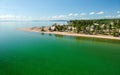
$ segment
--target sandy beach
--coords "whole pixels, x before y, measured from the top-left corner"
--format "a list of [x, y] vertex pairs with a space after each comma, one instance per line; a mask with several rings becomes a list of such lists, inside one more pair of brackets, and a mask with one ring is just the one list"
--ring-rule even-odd
[[120, 40], [120, 37], [107, 36], [103, 35], [94, 35], [80, 34], [67, 32], [58, 32], [54, 31], [56, 32], [44, 31], [45, 32], [38, 30], [40, 29], [36, 29], [26, 28], [17, 28], [17, 30], [27, 31], [32, 32], [40, 32], [38, 33], [42, 32], [41, 33], [49, 34], [53, 34], [64, 35], [71, 36], [84, 37], [96, 38], [109, 39], [116, 40]]

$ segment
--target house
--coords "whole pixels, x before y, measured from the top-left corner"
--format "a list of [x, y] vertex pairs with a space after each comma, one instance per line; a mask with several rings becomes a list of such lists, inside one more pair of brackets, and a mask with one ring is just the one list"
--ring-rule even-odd
[[53, 32], [55, 30], [55, 26], [52, 26], [50, 27]]
[[94, 25], [98, 26], [99, 24], [98, 23], [94, 23]]
[[68, 26], [68, 29], [71, 30], [71, 29], [74, 30], [76, 29], [76, 27]]
[[112, 25], [114, 25], [114, 22], [109, 23]]

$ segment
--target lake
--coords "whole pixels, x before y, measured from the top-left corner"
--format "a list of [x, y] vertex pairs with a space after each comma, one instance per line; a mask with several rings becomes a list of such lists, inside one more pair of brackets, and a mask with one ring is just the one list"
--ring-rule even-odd
[[[16, 28], [32, 27], [37, 26], [49, 26], [56, 22], [52, 22], [46, 21], [48, 22], [0, 22], [0, 75], [120, 75], [120, 41], [109, 40], [101, 39], [90, 38], [78, 37], [65, 36], [57, 35], [46, 34], [31, 32], [16, 30]], [[58, 23], [62, 23], [64, 22], [60, 22]]]

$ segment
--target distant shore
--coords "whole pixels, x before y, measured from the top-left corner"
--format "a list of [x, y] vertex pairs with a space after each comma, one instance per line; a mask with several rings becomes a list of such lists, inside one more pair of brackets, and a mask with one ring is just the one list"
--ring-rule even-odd
[[17, 28], [17, 30], [27, 31], [32, 32], [38, 32], [48, 34], [53, 34], [64, 35], [71, 36], [84, 37], [97, 38], [107, 39], [116, 40], [120, 40], [120, 37], [116, 37], [110, 36], [106, 35], [108, 36], [102, 35], [90, 35], [84, 34], [80, 34], [69, 32], [64, 32], [52, 31], [54, 32], [46, 31], [42, 31], [38, 28], [33, 29], [29, 28]]

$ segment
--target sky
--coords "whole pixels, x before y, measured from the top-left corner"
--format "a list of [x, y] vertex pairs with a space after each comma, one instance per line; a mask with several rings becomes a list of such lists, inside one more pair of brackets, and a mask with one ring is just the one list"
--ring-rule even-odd
[[120, 0], [0, 0], [0, 20], [62, 20], [79, 19], [91, 19], [108, 18], [120, 18]]

